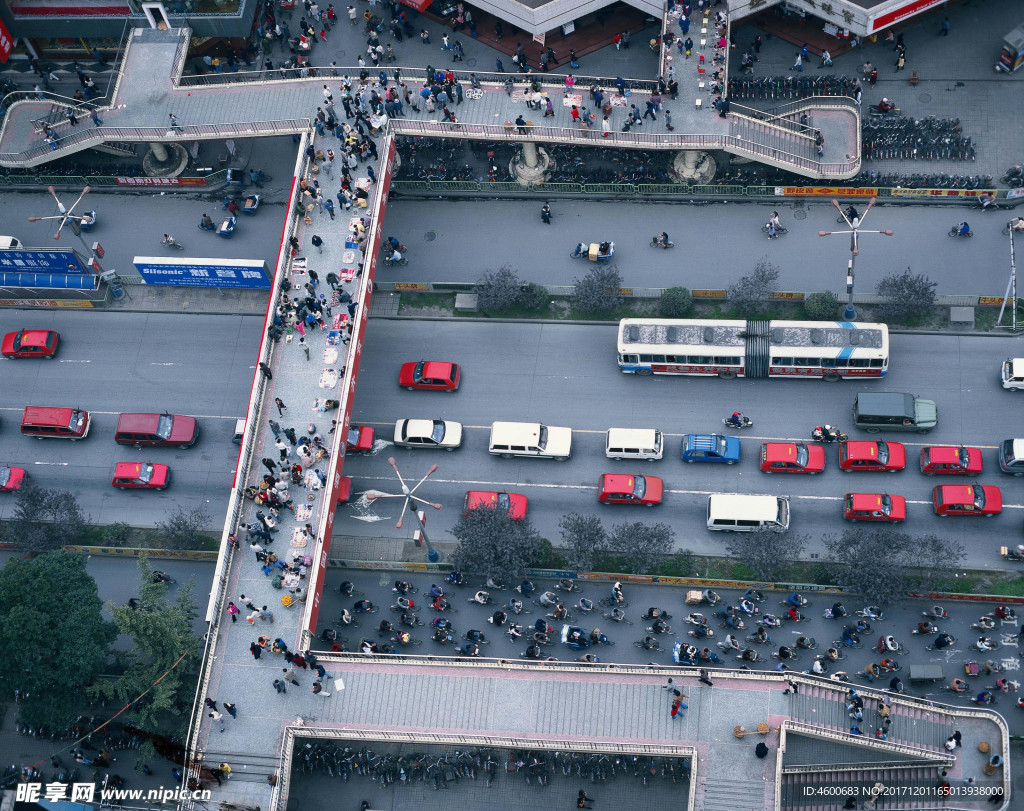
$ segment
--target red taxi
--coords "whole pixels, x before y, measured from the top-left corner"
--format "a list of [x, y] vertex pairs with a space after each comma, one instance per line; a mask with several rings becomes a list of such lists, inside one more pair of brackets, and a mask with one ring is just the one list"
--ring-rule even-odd
[[607, 473], [600, 476], [598, 486], [598, 502], [606, 504], [626, 504], [641, 505], [650, 507], [661, 503], [663, 495], [663, 482], [661, 478], [652, 476]]
[[942, 517], [956, 515], [993, 517], [1001, 512], [1002, 502], [1001, 492], [998, 487], [986, 485], [937, 485], [932, 493], [935, 513]]
[[825, 464], [825, 451], [820, 445], [810, 445], [802, 443], [763, 443], [761, 446], [760, 469], [765, 472], [774, 473], [779, 472], [815, 474], [824, 470]]
[[878, 493], [847, 493], [844, 498], [844, 519], [851, 521], [903, 522], [906, 517], [906, 503], [905, 498], [901, 496]]
[[119, 488], [128, 489], [153, 489], [162, 490], [166, 488], [170, 478], [168, 465], [163, 464], [126, 462], [121, 462], [116, 464], [112, 485]]
[[525, 517], [528, 505], [527, 497], [521, 494], [490, 491], [467, 491], [464, 503], [463, 516], [467, 515], [473, 510], [481, 508], [503, 510], [512, 520], [520, 520]]
[[366, 426], [350, 425], [349, 431], [346, 440], [346, 454], [359, 453], [369, 453], [373, 448], [375, 436], [374, 435], [374, 428]]
[[21, 331], [7, 333], [4, 337], [0, 349], [0, 354], [7, 358], [53, 358], [56, 354], [59, 342], [59, 333], [55, 331], [41, 330], [19, 330]]
[[4, 465], [0, 465], [0, 492], [13, 492], [19, 490], [27, 475], [24, 469]]
[[876, 441], [845, 441], [840, 443], [839, 449], [840, 469], [846, 471], [880, 471], [893, 473], [904, 469], [906, 462], [905, 446], [899, 442]]
[[458, 364], [450, 362], [420, 361], [404, 363], [400, 368], [399, 385], [409, 390], [429, 390], [453, 392], [459, 388], [460, 382], [460, 368]]
[[982, 452], [979, 448], [959, 446], [931, 446], [922, 448], [920, 464], [922, 473], [940, 475], [957, 475], [974, 476], [982, 472], [983, 466]]

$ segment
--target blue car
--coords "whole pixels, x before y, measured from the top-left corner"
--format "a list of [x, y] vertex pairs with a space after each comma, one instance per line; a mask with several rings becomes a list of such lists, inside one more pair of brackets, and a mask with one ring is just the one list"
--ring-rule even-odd
[[737, 437], [714, 434], [709, 435], [687, 434], [682, 437], [680, 454], [683, 461], [688, 463], [703, 462], [734, 464], [740, 460], [740, 442]]

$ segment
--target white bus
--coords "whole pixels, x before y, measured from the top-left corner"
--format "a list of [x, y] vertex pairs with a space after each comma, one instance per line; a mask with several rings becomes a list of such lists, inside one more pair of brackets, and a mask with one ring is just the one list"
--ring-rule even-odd
[[889, 345], [887, 325], [874, 323], [790, 321], [697, 320], [653, 319], [624, 319], [620, 321], [617, 340], [618, 364], [622, 372], [642, 375], [665, 374], [716, 376], [724, 379], [782, 377], [821, 378], [832, 380], [847, 378], [881, 378], [887, 373]]

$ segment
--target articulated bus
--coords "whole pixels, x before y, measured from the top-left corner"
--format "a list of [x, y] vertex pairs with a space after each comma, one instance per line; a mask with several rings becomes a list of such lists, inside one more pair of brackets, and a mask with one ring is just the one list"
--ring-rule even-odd
[[870, 323], [792, 321], [695, 320], [652, 319], [621, 319], [618, 330], [618, 364], [622, 372], [641, 375], [662, 374], [757, 378], [778, 377], [821, 378], [831, 381], [847, 378], [878, 378], [886, 375], [889, 359], [888, 331], [886, 324]]

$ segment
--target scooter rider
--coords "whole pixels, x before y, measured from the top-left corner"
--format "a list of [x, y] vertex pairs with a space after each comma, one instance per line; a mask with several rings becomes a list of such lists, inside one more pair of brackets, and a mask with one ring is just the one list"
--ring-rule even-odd
[[971, 233], [969, 225], [966, 221], [962, 221], [957, 227], [957, 232], [959, 236], [967, 236]]
[[670, 242], [669, 236], [666, 232], [662, 232], [660, 236], [657, 239], [657, 243], [660, 247], [667, 248]]
[[776, 230], [781, 229], [782, 227], [779, 215], [777, 211], [773, 211], [769, 219], [769, 223], [773, 225]]
[[734, 427], [741, 427], [744, 421], [744, 417], [742, 413], [736, 410], [728, 419], [729, 424]]

